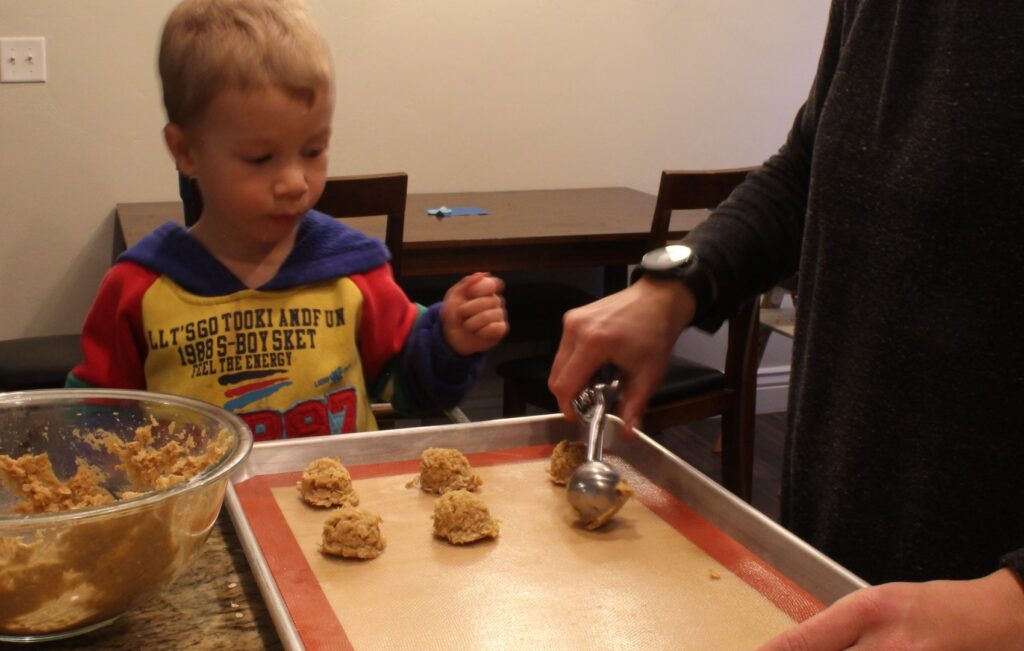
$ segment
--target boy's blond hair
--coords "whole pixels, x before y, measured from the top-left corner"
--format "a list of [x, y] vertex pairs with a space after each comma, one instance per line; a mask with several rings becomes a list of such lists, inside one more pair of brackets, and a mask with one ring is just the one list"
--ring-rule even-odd
[[333, 75], [329, 49], [302, 0], [184, 0], [172, 12], [165, 23], [159, 51], [159, 70], [163, 86], [163, 98], [169, 121], [184, 127], [201, 115], [218, 92], [227, 89], [244, 91], [269, 85], [278, 86], [311, 104], [319, 91], [332, 91]]

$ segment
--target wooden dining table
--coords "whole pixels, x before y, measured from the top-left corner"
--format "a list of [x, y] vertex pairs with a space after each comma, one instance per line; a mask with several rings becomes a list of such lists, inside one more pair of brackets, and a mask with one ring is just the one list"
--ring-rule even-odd
[[[649, 246], [648, 236], [657, 197], [625, 186], [586, 188], [471, 192], [410, 193], [406, 200], [402, 276], [420, 276], [469, 273], [476, 270], [509, 271], [583, 267], [603, 267], [606, 293], [626, 286], [625, 266], [637, 263]], [[166, 221], [184, 222], [181, 201], [118, 203], [115, 222], [114, 257]], [[669, 238], [679, 238], [707, 217], [707, 210], [686, 210], [673, 212]], [[351, 219], [352, 226], [383, 240], [385, 217]], [[426, 211], [444, 206], [448, 208], [474, 206], [488, 214], [434, 218]]]

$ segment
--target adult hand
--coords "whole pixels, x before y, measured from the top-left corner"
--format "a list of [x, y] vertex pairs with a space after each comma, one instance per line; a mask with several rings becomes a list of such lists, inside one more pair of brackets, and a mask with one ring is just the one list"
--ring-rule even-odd
[[554, 361], [548, 384], [558, 401], [561, 411], [571, 419], [575, 418], [572, 401], [600, 367], [607, 363], [614, 364], [624, 376], [624, 388], [616, 411], [626, 424], [626, 431], [631, 433], [651, 396], [664, 376], [670, 352], [680, 333], [692, 320], [695, 309], [695, 300], [692, 293], [683, 283], [675, 280], [654, 279], [645, 277], [626, 289], [566, 313], [561, 343]]
[[1024, 649], [1024, 586], [1010, 569], [1004, 569], [981, 579], [965, 581], [935, 581], [924, 583], [890, 583], [857, 591], [839, 600], [830, 607], [761, 647], [760, 651], [829, 651], [852, 648], [870, 650], [910, 649], [947, 650], [989, 650], [1011, 651]]
[[457, 353], [464, 356], [490, 349], [505, 336], [509, 328], [502, 292], [504, 288], [504, 281], [484, 272], [477, 272], [461, 279], [446, 292], [440, 313], [443, 334], [448, 345]]

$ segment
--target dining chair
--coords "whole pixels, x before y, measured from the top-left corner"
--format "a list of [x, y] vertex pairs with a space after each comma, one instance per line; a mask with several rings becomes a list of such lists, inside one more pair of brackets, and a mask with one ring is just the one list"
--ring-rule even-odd
[[0, 391], [13, 391], [58, 388], [64, 387], [67, 374], [82, 358], [79, 334], [68, 334], [11, 339], [0, 342]]
[[[798, 274], [780, 282], [780, 283], [761, 296], [760, 307], [759, 330], [759, 350], [758, 355], [759, 365], [765, 353], [771, 334], [776, 333], [791, 339], [795, 337], [795, 317], [797, 294]], [[783, 304], [786, 296], [790, 297], [792, 304], [788, 306]]]
[[391, 253], [391, 268], [396, 279], [401, 278], [404, 225], [408, 183], [408, 175], [403, 172], [329, 177], [326, 181], [324, 190], [314, 209], [336, 218], [348, 218], [386, 216], [386, 221], [384, 241]]
[[[728, 320], [728, 337], [722, 370], [673, 355], [663, 382], [652, 397], [642, 418], [642, 428], [650, 434], [666, 428], [715, 416], [721, 416], [722, 462], [723, 485], [745, 500], [750, 502], [752, 491], [755, 399], [758, 343], [758, 301], [753, 299], [743, 304], [735, 315]], [[649, 239], [649, 249], [666, 245], [672, 210], [712, 208], [725, 199], [753, 168], [720, 170], [667, 170], [662, 173]], [[503, 416], [508, 417], [525, 415], [528, 404], [551, 412], [558, 410], [557, 402], [546, 386], [554, 355], [547, 354], [509, 360], [498, 365], [496, 371], [503, 380]]]

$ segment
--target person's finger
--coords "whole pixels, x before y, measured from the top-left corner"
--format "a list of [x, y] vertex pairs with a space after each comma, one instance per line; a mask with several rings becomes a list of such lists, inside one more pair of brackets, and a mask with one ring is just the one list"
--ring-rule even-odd
[[477, 337], [492, 345], [504, 338], [508, 331], [508, 323], [502, 320], [492, 322], [477, 330], [474, 333]]
[[651, 398], [660, 386], [667, 370], [667, 356], [660, 356], [645, 360], [637, 360], [634, 366], [622, 369], [624, 379], [619, 407], [616, 412], [630, 428], [641, 426], [643, 415]]
[[460, 318], [468, 318], [472, 313], [495, 307], [504, 307], [505, 303], [504, 297], [500, 292], [502, 281], [494, 278], [482, 278], [474, 283], [456, 287], [446, 296], [446, 300], [458, 305]]
[[624, 382], [619, 402], [615, 411], [624, 422], [628, 430], [639, 426], [647, 404], [656, 386], [652, 387], [649, 381], [645, 380], [643, 375], [636, 375]]
[[477, 272], [478, 276], [470, 288], [471, 292], [475, 296], [500, 295], [505, 288], [505, 284], [503, 280], [484, 272]]
[[[587, 349], [574, 345], [571, 352], [567, 351], [555, 376], [554, 367], [549, 378], [549, 388], [558, 400], [560, 410], [573, 421], [577, 418], [573, 407], [573, 401], [579, 393], [589, 382], [598, 369], [605, 363], [600, 355], [596, 355], [592, 349]], [[558, 354], [563, 354], [561, 348]]]
[[493, 295], [498, 295], [504, 289], [504, 282], [486, 272], [476, 272], [464, 278], [463, 289], [464, 294], [470, 299]]
[[475, 334], [479, 333], [483, 330], [488, 328], [493, 330], [495, 326], [507, 326], [507, 320], [505, 319], [504, 310], [499, 306], [477, 311], [475, 311], [466, 318], [462, 323], [462, 328], [468, 332]]
[[[485, 295], [484, 297], [472, 298], [456, 306], [455, 311], [456, 317], [461, 321], [468, 323], [477, 317], [482, 314], [487, 314], [487, 319], [498, 318], [502, 318], [505, 312], [504, 303], [500, 296], [494, 295]], [[483, 319], [476, 319], [481, 326]]]
[[866, 618], [862, 604], [851, 595], [841, 599], [831, 606], [795, 627], [788, 630], [761, 647], [758, 651], [790, 651], [797, 649], [804, 651], [841, 651], [854, 645], [861, 636]]
[[464, 299], [469, 291], [471, 286], [478, 282], [485, 275], [481, 272], [475, 272], [457, 280], [446, 292], [445, 297], [445, 302], [452, 298], [459, 297]]
[[563, 331], [559, 346], [554, 357], [549, 375], [549, 389], [551, 388], [552, 380], [560, 374], [561, 369], [569, 358], [574, 347], [574, 336], [569, 330], [563, 327]]

